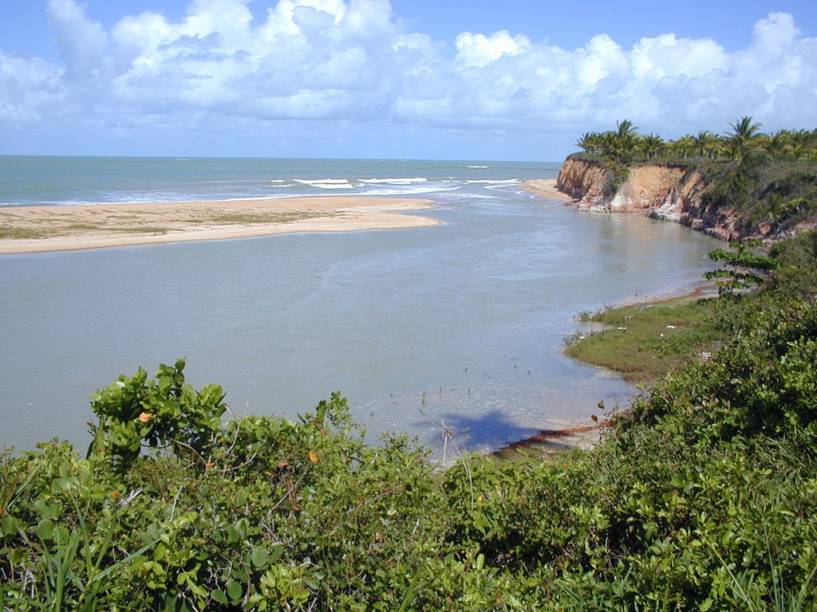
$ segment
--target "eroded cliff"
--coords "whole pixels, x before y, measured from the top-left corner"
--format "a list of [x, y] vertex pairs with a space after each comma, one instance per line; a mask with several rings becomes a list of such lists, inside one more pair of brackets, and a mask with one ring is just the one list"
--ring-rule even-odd
[[612, 185], [613, 177], [600, 163], [584, 159], [568, 158], [562, 166], [556, 183], [559, 190], [571, 196], [579, 208], [615, 212], [636, 212], [656, 218], [677, 222], [708, 233], [722, 239], [732, 240], [744, 237], [740, 228], [739, 217], [734, 209], [708, 210], [702, 201], [706, 186], [703, 176], [699, 171], [674, 165], [644, 164], [631, 167], [625, 181], [616, 188]]

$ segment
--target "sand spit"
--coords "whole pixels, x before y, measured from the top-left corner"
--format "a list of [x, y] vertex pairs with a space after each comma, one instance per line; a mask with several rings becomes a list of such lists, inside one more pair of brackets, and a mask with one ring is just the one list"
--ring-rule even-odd
[[556, 184], [556, 179], [533, 179], [522, 182], [524, 189], [534, 194], [548, 199], [566, 202], [575, 202], [576, 200], [569, 195], [557, 189]]
[[77, 250], [190, 241], [234, 239], [289, 233], [314, 232], [335, 232], [426, 227], [440, 224], [436, 219], [401, 213], [431, 208], [433, 204], [431, 200], [377, 198], [357, 196], [337, 197], [317, 197], [277, 198], [236, 200], [54, 206], [25, 206], [0, 209], [0, 254]]

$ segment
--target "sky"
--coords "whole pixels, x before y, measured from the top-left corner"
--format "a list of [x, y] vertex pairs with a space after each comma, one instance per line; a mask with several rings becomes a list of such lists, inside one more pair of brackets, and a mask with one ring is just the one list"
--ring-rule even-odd
[[702, 129], [723, 132], [738, 116], [751, 115], [766, 129], [817, 127], [817, 1], [693, 0], [681, 3], [593, 0], [574, 2], [539, 0], [185, 0], [0, 0], [0, 154], [243, 156], [273, 157], [558, 160], [573, 150], [581, 132], [612, 128], [618, 120], [629, 118], [644, 132], [657, 132], [667, 137]]

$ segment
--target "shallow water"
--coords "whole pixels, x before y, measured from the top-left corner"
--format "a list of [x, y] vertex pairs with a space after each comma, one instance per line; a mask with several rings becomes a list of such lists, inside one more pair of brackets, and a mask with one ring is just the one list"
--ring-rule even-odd
[[[0, 333], [0, 444], [26, 448], [57, 435], [85, 448], [88, 401], [94, 390], [141, 365], [150, 370], [183, 354], [192, 383], [218, 382], [226, 388], [231, 409], [238, 414], [277, 414], [294, 417], [338, 389], [349, 398], [356, 420], [366, 426], [373, 441], [385, 431], [413, 434], [439, 452], [443, 422], [454, 434], [448, 448], [486, 450], [534, 433], [537, 429], [598, 414], [597, 402], [626, 404], [634, 389], [609, 373], [571, 361], [562, 355], [563, 338], [576, 329], [575, 313], [638, 295], [654, 294], [694, 285], [710, 267], [706, 255], [715, 241], [680, 226], [629, 215], [587, 214], [522, 193], [518, 183], [475, 183], [470, 181], [554, 176], [556, 165], [505, 164], [491, 176], [491, 162], [469, 162], [461, 167], [456, 189], [431, 194], [439, 208], [419, 213], [440, 219], [444, 225], [428, 228], [335, 234], [304, 234], [240, 240], [0, 257], [0, 307], [5, 317]], [[379, 162], [381, 178], [418, 177], [422, 168]], [[357, 173], [377, 177], [373, 167]]]

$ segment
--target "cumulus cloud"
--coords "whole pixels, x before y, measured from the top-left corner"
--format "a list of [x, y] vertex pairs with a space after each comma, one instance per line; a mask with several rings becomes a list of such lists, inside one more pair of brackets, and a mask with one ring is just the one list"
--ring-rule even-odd
[[458, 53], [455, 59], [467, 67], [483, 67], [497, 60], [506, 55], [511, 56], [517, 56], [530, 50], [531, 44], [528, 38], [522, 35], [511, 36], [507, 30], [502, 30], [487, 36], [480, 33], [462, 32], [456, 38], [455, 43]]
[[192, 0], [184, 17], [176, 22], [155, 11], [126, 16], [107, 30], [73, 0], [48, 0], [48, 13], [61, 53], [61, 64], [0, 54], [0, 124], [48, 122], [49, 118], [118, 126], [200, 122], [234, 125], [238, 122], [282, 120], [330, 120], [549, 131], [599, 128], [627, 116], [646, 129], [722, 126], [739, 114], [751, 114], [770, 125], [817, 124], [817, 39], [803, 36], [790, 14], [773, 13], [756, 22], [750, 47], [730, 53], [714, 40], [681, 38], [671, 33], [643, 38], [627, 49], [605, 34], [599, 34], [577, 49], [567, 49], [504, 30], [490, 33], [462, 32], [452, 41], [435, 41], [424, 33], [407, 31], [393, 14], [388, 0], [279, 0], [262, 19], [254, 19], [247, 0]]
[[6, 55], [0, 52], [0, 122], [29, 122], [41, 120], [40, 109], [54, 104], [64, 97], [61, 79], [63, 73], [59, 68], [37, 58], [27, 59]]

